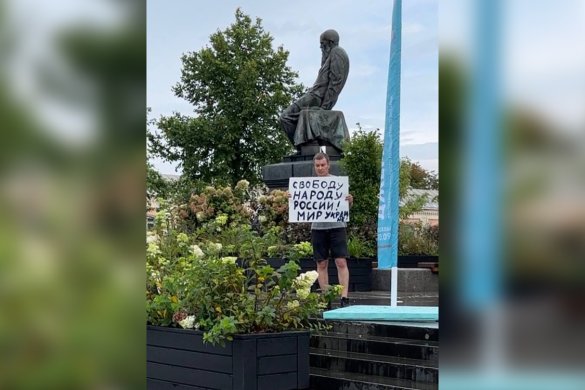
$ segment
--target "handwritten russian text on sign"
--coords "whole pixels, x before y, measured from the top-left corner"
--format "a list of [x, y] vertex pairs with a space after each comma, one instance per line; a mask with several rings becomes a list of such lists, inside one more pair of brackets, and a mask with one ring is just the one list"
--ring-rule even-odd
[[291, 177], [289, 181], [289, 192], [291, 196], [289, 200], [289, 222], [349, 222], [349, 205], [346, 197], [348, 194], [348, 176], [328, 176], [326, 177]]

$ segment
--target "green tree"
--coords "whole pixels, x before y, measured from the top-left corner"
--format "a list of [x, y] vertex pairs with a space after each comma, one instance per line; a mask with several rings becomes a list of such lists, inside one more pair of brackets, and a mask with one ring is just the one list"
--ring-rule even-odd
[[[355, 201], [351, 211], [351, 219], [350, 232], [367, 241], [376, 241], [376, 231], [378, 211], [382, 154], [383, 154], [383, 144], [377, 131], [364, 131], [358, 122], [358, 129], [351, 138], [344, 146], [344, 158], [340, 161], [349, 178], [350, 190], [354, 197]], [[412, 188], [411, 179], [410, 160], [402, 159], [400, 164], [399, 195], [401, 203], [398, 218], [403, 219], [416, 212], [421, 210], [427, 200], [426, 196], [408, 196], [408, 190]]]
[[171, 186], [153, 166], [150, 162], [147, 161], [146, 188], [146, 194], [147, 198], [158, 197], [166, 198], [169, 193]]
[[378, 133], [374, 131], [369, 132], [362, 130], [358, 122], [359, 131], [355, 132], [350, 141], [346, 142], [344, 149], [344, 158], [340, 161], [349, 178], [351, 192], [356, 200], [351, 211], [352, 225], [377, 224], [377, 213], [379, 201], [380, 179], [382, 155], [383, 146]]
[[411, 161], [410, 159], [406, 158], [402, 162], [409, 171], [410, 181], [410, 187], [417, 189], [429, 189], [438, 190], [439, 186], [439, 180], [437, 174], [433, 171], [427, 171], [416, 162]]
[[298, 75], [287, 66], [288, 52], [281, 47], [272, 49], [272, 36], [264, 31], [259, 18], [254, 22], [238, 8], [235, 14], [236, 22], [223, 31], [218, 31], [210, 36], [210, 44], [199, 51], [182, 55], [183, 65], [181, 79], [173, 88], [175, 95], [186, 100], [193, 105], [196, 116], [190, 117], [178, 114], [161, 118], [155, 122], [160, 132], [149, 132], [149, 146], [152, 153], [182, 166], [184, 175], [190, 179], [211, 183], [235, 185], [240, 179], [246, 179], [253, 185], [260, 182], [261, 166], [280, 160], [291, 148], [278, 123], [278, 115], [295, 98], [301, 93], [303, 87], [294, 81]]

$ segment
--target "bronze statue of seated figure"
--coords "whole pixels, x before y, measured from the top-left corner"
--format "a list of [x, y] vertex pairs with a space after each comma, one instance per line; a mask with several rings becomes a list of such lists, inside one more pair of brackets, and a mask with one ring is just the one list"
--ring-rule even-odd
[[293, 145], [300, 153], [302, 145], [310, 145], [316, 143], [322, 146], [333, 146], [340, 154], [342, 150], [342, 141], [349, 138], [349, 132], [342, 112], [332, 110], [345, 83], [349, 72], [349, 60], [345, 50], [338, 46], [339, 42], [339, 34], [334, 30], [327, 30], [320, 35], [320, 45], [322, 52], [321, 67], [314, 85], [303, 95], [289, 106], [280, 116], [280, 122], [285, 133]]

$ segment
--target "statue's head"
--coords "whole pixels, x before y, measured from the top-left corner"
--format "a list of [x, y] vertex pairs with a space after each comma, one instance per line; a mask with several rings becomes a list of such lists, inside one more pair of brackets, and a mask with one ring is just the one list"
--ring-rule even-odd
[[339, 41], [339, 36], [337, 32], [333, 29], [329, 29], [322, 33], [320, 37], [320, 46], [322, 53], [322, 62], [324, 62], [326, 58], [329, 54], [332, 48], [338, 45]]
[[336, 31], [332, 29], [328, 29], [321, 34], [320, 38], [321, 44], [325, 41], [329, 41], [331, 43], [336, 46], [339, 44], [339, 35]]

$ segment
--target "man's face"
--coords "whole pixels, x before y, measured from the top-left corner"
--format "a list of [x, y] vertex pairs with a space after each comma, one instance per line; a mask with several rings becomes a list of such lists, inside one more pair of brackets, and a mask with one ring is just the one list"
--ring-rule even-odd
[[321, 39], [320, 42], [320, 46], [322, 53], [323, 56], [327, 56], [329, 54], [331, 47], [330, 43], [329, 41], [325, 39]]
[[329, 162], [324, 158], [320, 159], [314, 160], [314, 168], [317, 176], [328, 176], [329, 174]]

